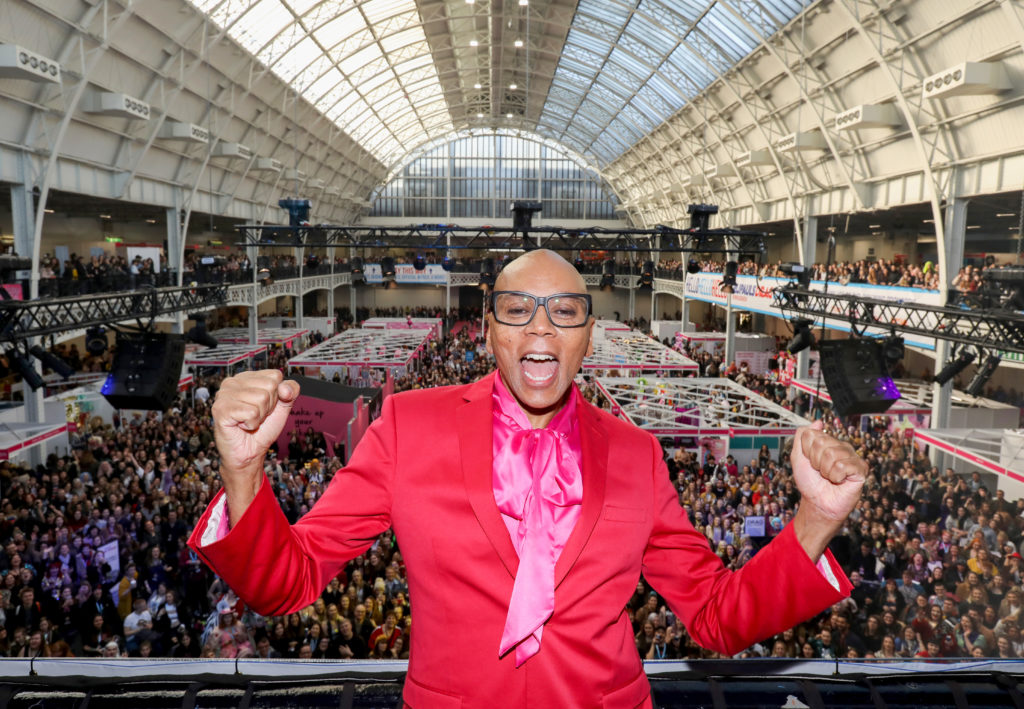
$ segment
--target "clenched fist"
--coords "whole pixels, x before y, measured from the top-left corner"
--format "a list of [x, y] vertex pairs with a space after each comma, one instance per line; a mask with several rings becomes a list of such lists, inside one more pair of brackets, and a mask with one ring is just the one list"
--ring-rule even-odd
[[868, 470], [867, 464], [848, 443], [840, 441], [823, 431], [821, 422], [797, 430], [791, 456], [794, 481], [801, 494], [800, 506], [794, 521], [794, 531], [811, 558], [816, 561], [832, 537], [841, 527], [859, 500]]
[[280, 435], [293, 404], [299, 394], [299, 385], [293, 381], [284, 381], [280, 370], [265, 370], [244, 372], [223, 381], [212, 408], [215, 440], [221, 460], [221, 475], [227, 499], [231, 525], [235, 525], [254, 498], [262, 482], [264, 457], [269, 447]]

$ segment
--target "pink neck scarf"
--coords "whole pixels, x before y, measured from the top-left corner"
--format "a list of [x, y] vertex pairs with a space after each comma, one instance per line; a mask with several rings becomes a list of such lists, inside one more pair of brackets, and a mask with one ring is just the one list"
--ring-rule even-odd
[[543, 627], [554, 611], [554, 573], [556, 563], [580, 515], [582, 498], [581, 447], [576, 415], [577, 393], [574, 386], [565, 405], [544, 429], [533, 429], [525, 413], [497, 374], [493, 390], [493, 453], [492, 482], [495, 499], [520, 560], [499, 649], [500, 657], [515, 647], [517, 668], [539, 651]]

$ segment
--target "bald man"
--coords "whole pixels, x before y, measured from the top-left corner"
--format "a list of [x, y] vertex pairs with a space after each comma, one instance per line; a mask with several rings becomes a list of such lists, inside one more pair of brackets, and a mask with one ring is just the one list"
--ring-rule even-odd
[[299, 388], [276, 371], [248, 372], [224, 381], [213, 408], [223, 485], [188, 542], [256, 611], [279, 616], [309, 605], [347, 561], [364, 552], [382, 532], [393, 526], [407, 566], [416, 625], [403, 695], [407, 707], [651, 707], [650, 690], [624, 609], [643, 573], [702, 646], [732, 654], [808, 618], [848, 595], [850, 585], [825, 547], [858, 500], [867, 467], [851, 448], [810, 427], [796, 433], [792, 462], [802, 500], [794, 521], [737, 573], [726, 570], [688, 520], [669, 481], [660, 445], [652, 436], [586, 403], [572, 381], [592, 348], [593, 310], [581, 276], [556, 253], [537, 249], [505, 266], [491, 294], [487, 343], [499, 370], [474, 384], [408, 392], [390, 397], [352, 456], [307, 516], [289, 527], [263, 474], [263, 456], [282, 428]]

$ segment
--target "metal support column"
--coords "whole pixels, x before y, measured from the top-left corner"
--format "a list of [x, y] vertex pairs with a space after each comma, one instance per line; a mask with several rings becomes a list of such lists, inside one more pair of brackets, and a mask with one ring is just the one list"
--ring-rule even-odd
[[[735, 361], [736, 353], [736, 348], [735, 339], [738, 314], [732, 305], [732, 294], [728, 293], [726, 301], [726, 321], [725, 344], [725, 359], [724, 363], [726, 367]], [[738, 239], [727, 236], [725, 239], [730, 251], [726, 256], [727, 261], [738, 260], [739, 254], [738, 250], [740, 245]], [[736, 252], [731, 250], [736, 248]]]
[[[800, 263], [810, 268], [815, 264], [816, 252], [818, 220], [817, 216], [807, 215], [804, 220], [804, 227], [801, 239], [799, 243], [800, 253], [799, 252]], [[810, 349], [808, 348], [798, 353], [797, 358], [796, 374], [797, 378], [808, 378], [810, 368]]]
[[[940, 275], [943, 281], [939, 291], [947, 297], [952, 282], [963, 262], [968, 200], [957, 198], [947, 201], [944, 215], [945, 239], [945, 252]], [[949, 381], [944, 387], [933, 383], [933, 397], [930, 427], [935, 428], [946, 428], [949, 424], [953, 383]], [[936, 339], [934, 370], [937, 374], [950, 358], [952, 347], [950, 342]], [[933, 463], [941, 453], [932, 450]]]
[[[13, 222], [15, 252], [22, 258], [28, 258], [32, 256], [36, 213], [33, 194], [33, 187], [29, 174], [29, 159], [24, 155], [20, 161], [22, 182], [11, 185], [11, 207]], [[24, 421], [31, 423], [44, 423], [45, 419], [43, 399], [44, 389], [33, 390], [22, 380], [22, 387], [24, 398]], [[23, 297], [30, 299], [38, 298], [38, 269], [32, 269], [30, 289]], [[28, 461], [33, 467], [42, 463], [42, 449], [38, 446], [33, 446], [27, 453]], [[25, 342], [28, 348], [40, 343], [40, 338], [34, 337]], [[31, 366], [37, 366], [30, 357]]]
[[305, 259], [304, 250], [301, 246], [294, 249], [296, 262], [298, 270], [298, 292], [293, 299], [295, 304], [294, 313], [297, 328], [303, 328], [304, 314], [303, 291], [304, 263]]
[[[451, 310], [451, 271], [445, 271], [446, 282], [445, 287], [445, 322], [448, 322], [448, 318]], [[449, 247], [451, 244], [451, 233], [449, 232], [446, 236], [446, 243]], [[446, 250], [443, 258], [448, 258], [450, 255], [450, 251]]]
[[726, 313], [725, 354], [724, 366], [728, 367], [731, 363], [735, 361], [736, 353], [735, 337], [736, 333], [737, 312], [732, 308], [732, 294], [728, 294], [727, 298]]
[[250, 261], [252, 276], [252, 290], [251, 305], [249, 308], [248, 329], [249, 333], [249, 344], [253, 346], [258, 345], [258, 298], [259, 290], [258, 273], [259, 269], [258, 262], [258, 255], [259, 251], [258, 246], [253, 245], [248, 247], [248, 257]]
[[[177, 273], [176, 283], [180, 287], [188, 284], [183, 282], [184, 274], [183, 266], [185, 243], [185, 236], [183, 232], [178, 207], [170, 207], [165, 210], [168, 263], [163, 266]], [[180, 334], [184, 332], [185, 313], [179, 312], [174, 314], [174, 321], [172, 325], [172, 332]]]

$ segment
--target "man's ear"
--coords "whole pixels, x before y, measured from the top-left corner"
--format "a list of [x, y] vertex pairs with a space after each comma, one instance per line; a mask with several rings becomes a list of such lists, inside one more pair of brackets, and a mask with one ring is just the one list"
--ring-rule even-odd
[[495, 321], [489, 312], [486, 317], [488, 327], [486, 328], [485, 337], [485, 348], [488, 354], [494, 355], [491, 339]]
[[590, 322], [588, 328], [589, 329], [588, 336], [588, 343], [586, 352], [585, 357], [592, 357], [594, 350], [594, 327], [596, 320], [591, 316]]

